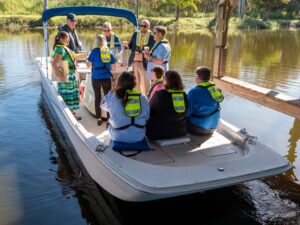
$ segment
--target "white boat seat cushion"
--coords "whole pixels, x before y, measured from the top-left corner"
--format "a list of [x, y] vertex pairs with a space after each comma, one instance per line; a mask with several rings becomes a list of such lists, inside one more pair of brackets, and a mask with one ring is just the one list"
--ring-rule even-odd
[[161, 147], [173, 145], [181, 144], [190, 142], [192, 140], [187, 136], [183, 136], [179, 137], [170, 139], [160, 139], [155, 141], [155, 143], [159, 145]]

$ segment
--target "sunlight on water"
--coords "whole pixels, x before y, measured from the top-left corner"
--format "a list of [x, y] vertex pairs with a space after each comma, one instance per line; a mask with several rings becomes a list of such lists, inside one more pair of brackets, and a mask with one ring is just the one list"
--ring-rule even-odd
[[[65, 224], [119, 224], [115, 206], [110, 204], [91, 180], [83, 178], [80, 166], [65, 158], [72, 158], [67, 146], [61, 146], [62, 139], [49, 121], [49, 117], [41, 102], [39, 73], [33, 64], [34, 57], [40, 56], [42, 44], [42, 30], [12, 32], [0, 31], [0, 150], [0, 225]], [[208, 216], [202, 215], [206, 223], [215, 225], [222, 224], [296, 224], [299, 219], [300, 167], [300, 121], [275, 111], [225, 92], [225, 100], [222, 104], [222, 118], [240, 128], [246, 128], [249, 134], [256, 136], [262, 142], [290, 160], [294, 168], [284, 175], [261, 181], [248, 182], [242, 187], [237, 187], [237, 193], [233, 198], [227, 197], [220, 191], [210, 197], [201, 209], [202, 199], [187, 199], [183, 209], [179, 203], [170, 201], [159, 206], [147, 206], [146, 216], [153, 215], [148, 213], [155, 211], [166, 218], [168, 209], [172, 207], [177, 210], [176, 215], [198, 221], [202, 220], [198, 208]], [[257, 31], [230, 32], [228, 38], [229, 48], [226, 73], [238, 79], [280, 91], [298, 97], [300, 93], [300, 31], [284, 31]], [[214, 52], [214, 33], [204, 30], [197, 32], [168, 32], [168, 39], [173, 47], [170, 67], [182, 73], [187, 91], [194, 86], [192, 74], [197, 66], [204, 65], [212, 67]], [[92, 31], [78, 31], [85, 49], [92, 49], [95, 35], [99, 30]], [[255, 213], [244, 216], [243, 205]], [[131, 33], [121, 34], [121, 40], [130, 40]], [[56, 32], [54, 29], [50, 35], [50, 49]], [[140, 224], [144, 221], [137, 221], [127, 224]], [[215, 207], [219, 209], [217, 219]], [[211, 202], [217, 204], [210, 207]]]

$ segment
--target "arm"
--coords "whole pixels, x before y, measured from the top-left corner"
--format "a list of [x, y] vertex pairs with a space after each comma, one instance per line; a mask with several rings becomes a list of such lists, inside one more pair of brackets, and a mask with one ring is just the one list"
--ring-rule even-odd
[[155, 52], [155, 57], [149, 55], [151, 54], [147, 53], [149, 54], [144, 54], [144, 56], [145, 58], [154, 62], [162, 65], [164, 61], [164, 59], [166, 56], [168, 52], [166, 48], [162, 43], [161, 45], [156, 48], [154, 52]]
[[104, 96], [103, 100], [100, 105], [102, 109], [109, 112], [110, 107], [110, 103], [112, 102], [111, 98], [113, 97], [113, 93], [114, 92], [110, 91], [107, 93], [108, 94]]
[[136, 36], [136, 32], [133, 33], [135, 34], [133, 34], [131, 39], [128, 45], [128, 48], [131, 49], [133, 48], [133, 41], [136, 39], [134, 37]]
[[62, 59], [62, 55], [61, 54], [57, 54], [53, 59], [52, 64], [52, 68], [54, 69], [55, 73], [60, 80], [63, 81], [67, 81], [67, 77], [64, 77], [63, 73], [60, 71], [57, 65], [61, 60]]
[[88, 56], [87, 59], [86, 64], [89, 69], [91, 67], [94, 60], [93, 61], [94, 57], [94, 53], [93, 55], [94, 51], [92, 50]]
[[111, 71], [115, 71], [116, 69], [115, 59], [113, 55], [111, 53], [111, 65], [110, 69]]
[[89, 52], [79, 53], [71, 52], [72, 57], [75, 59], [86, 59], [86, 58], [89, 54]]

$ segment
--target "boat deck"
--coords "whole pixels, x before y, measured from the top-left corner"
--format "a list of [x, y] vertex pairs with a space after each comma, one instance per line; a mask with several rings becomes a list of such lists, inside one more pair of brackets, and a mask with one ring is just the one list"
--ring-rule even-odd
[[[154, 142], [150, 142], [151, 150], [142, 152], [130, 158], [140, 161], [153, 164], [161, 165], [163, 164], [171, 166], [190, 166], [202, 163], [207, 163], [211, 158], [215, 162], [219, 160], [225, 160], [227, 157], [231, 159], [238, 158], [244, 155], [244, 151], [237, 146], [232, 144], [230, 140], [217, 132], [215, 132], [211, 135], [195, 136], [189, 134], [191, 141], [187, 143], [163, 147], [161, 147]], [[75, 114], [78, 115], [82, 117], [82, 118], [79, 122], [83, 125], [88, 132], [92, 133], [101, 141], [109, 145], [110, 141], [106, 127], [106, 121], [100, 126], [97, 125], [97, 121], [93, 115], [89, 113], [87, 109], [82, 104], [81, 107]], [[133, 152], [128, 152], [129, 154]]]

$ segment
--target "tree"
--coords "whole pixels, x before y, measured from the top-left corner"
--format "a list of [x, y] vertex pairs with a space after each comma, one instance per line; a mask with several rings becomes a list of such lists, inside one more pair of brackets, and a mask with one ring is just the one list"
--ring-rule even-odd
[[201, 0], [163, 0], [160, 4], [160, 6], [169, 5], [175, 7], [176, 11], [176, 20], [179, 20], [179, 17], [180, 11], [186, 8], [193, 8], [196, 12], [198, 9], [198, 8], [196, 4], [195, 4], [196, 2], [201, 3]]

